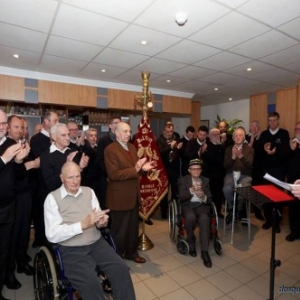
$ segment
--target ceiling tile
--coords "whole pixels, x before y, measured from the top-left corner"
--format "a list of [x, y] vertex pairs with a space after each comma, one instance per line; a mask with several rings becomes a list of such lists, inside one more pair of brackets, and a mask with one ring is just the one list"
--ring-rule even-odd
[[216, 71], [194, 66], [187, 66], [181, 69], [173, 72], [168, 73], [170, 74], [168, 75], [175, 76], [190, 79], [198, 79], [214, 73], [216, 72]]
[[[148, 55], [152, 56], [168, 48], [181, 40], [180, 38], [156, 31], [134, 25], [131, 25], [118, 36], [109, 46], [113, 48], [130, 52], [135, 52], [141, 54]], [[139, 41], [145, 40], [148, 42], [147, 45], [141, 45]]]
[[[247, 64], [242, 64], [233, 68], [229, 69], [228, 68], [225, 72], [227, 73], [236, 75], [244, 77], [250, 77], [258, 73], [273, 69], [275, 67], [273, 66], [259, 61], [253, 60], [246, 63]], [[252, 70], [251, 71], [247, 71], [247, 68], [252, 68]]]
[[296, 0], [283, 0], [285, 1], [279, 0], [251, 0], [246, 3], [237, 9], [239, 11], [247, 15], [249, 15], [253, 18], [261, 21], [262, 22], [270, 25], [276, 27], [295, 18], [299, 16], [300, 6], [300, 1]]
[[247, 62], [251, 60], [251, 59], [238, 55], [224, 51], [222, 52], [217, 54], [209, 58], [203, 60], [199, 62], [195, 63], [195, 65], [209, 69], [221, 71], [228, 69]]
[[248, 1], [249, 0], [216, 0], [216, 2], [221, 3], [225, 5], [230, 7], [235, 8], [239, 6]]
[[[40, 53], [22, 50], [15, 48], [8, 47], [4, 46], [0, 46], [0, 54], [1, 52], [0, 60], [0, 64], [1, 66], [5, 66], [22, 69], [22, 68], [32, 70], [36, 70], [38, 66], [41, 55]], [[14, 54], [18, 54], [19, 58], [17, 59], [13, 57]]]
[[71, 59], [86, 61], [91, 61], [103, 48], [103, 47], [96, 45], [73, 40], [65, 38], [51, 35], [49, 39], [44, 53], [51, 55], [63, 57]]
[[219, 48], [223, 49], [227, 49], [246, 41], [267, 31], [271, 28], [260, 23], [242, 15], [236, 12], [232, 12], [221, 18], [216, 21], [193, 35], [189, 37], [189, 39], [209, 45]]
[[221, 50], [214, 48], [201, 44], [187, 40], [184, 40], [180, 42], [171, 47], [164, 51], [158, 54], [157, 57], [167, 59], [184, 63], [188, 64], [192, 64], [198, 61], [211, 56], [217, 53], [221, 52]]
[[222, 84], [227, 82], [233, 80], [237, 79], [239, 77], [230, 74], [219, 72], [208, 76], [201, 78], [201, 82], [202, 81], [215, 84]]
[[295, 40], [279, 32], [275, 31], [270, 31], [259, 36], [241, 44], [230, 49], [232, 52], [246, 56], [256, 59], [290, 47], [299, 43]]
[[[83, 74], [88, 78], [93, 79], [103, 80], [108, 79], [112, 79], [126, 71], [126, 69], [117, 67], [104, 65], [102, 64], [90, 63], [80, 72]], [[106, 71], [105, 73], [101, 72], [102, 69], [105, 69]]]
[[300, 34], [299, 30], [300, 26], [300, 17], [297, 18], [289, 22], [282, 25], [283, 26], [278, 27], [278, 29], [287, 34], [299, 40], [300, 40]]
[[111, 0], [107, 1], [91, 0], [86, 1], [78, 0], [62, 0], [63, 3], [69, 4], [77, 7], [96, 12], [100, 14], [104, 15], [129, 22], [133, 20], [152, 3], [156, 0], [130, 0], [130, 6], [127, 1], [121, 0]]
[[58, 5], [58, 1], [47, 1], [25, 0], [8, 0], [0, 0], [0, 21], [35, 30], [37, 31], [48, 32], [51, 26], [52, 20], [55, 14], [55, 11]]
[[274, 80], [277, 79], [289, 76], [292, 76], [293, 74], [292, 72], [279, 68], [274, 68], [272, 69], [267, 71], [252, 75], [250, 79], [254, 79], [269, 82]]
[[133, 68], [136, 70], [140, 70], [141, 71], [145, 70], [156, 73], [163, 74], [167, 74], [174, 71], [182, 68], [186, 66], [185, 64], [178, 63], [160, 59], [154, 58], [152, 58], [148, 60]]
[[47, 55], [43, 55], [41, 62], [39, 66], [39, 72], [52, 73], [71, 76], [78, 76], [80, 71], [86, 64], [86, 62], [83, 62], [75, 60], [53, 56]]
[[272, 54], [264, 57], [260, 59], [262, 61], [271, 64], [275, 66], [282, 66], [296, 62], [300, 60], [300, 43], [296, 45], [289, 48]]
[[42, 51], [46, 41], [47, 35], [44, 33], [39, 32], [19, 27], [3, 23], [0, 23], [0, 34], [1, 38], [0, 43], [3, 45], [31, 51], [40, 52]]
[[[143, 81], [142, 78], [141, 73], [143, 72], [136, 70], [129, 70], [121, 74], [114, 78], [114, 82], [115, 81], [128, 84], [142, 86]], [[149, 83], [149, 87], [151, 92], [152, 83], [153, 78], [154, 79], [162, 76], [161, 74], [157, 74], [152, 72], [150, 74]]]
[[94, 60], [93, 62], [115, 66], [123, 68], [131, 68], [139, 64], [144, 61], [148, 60], [149, 56], [142, 55], [134, 53], [126, 52], [109, 48], [107, 48], [99, 54]]
[[120, 31], [124, 29], [128, 24], [122, 21], [117, 20], [103, 16], [99, 15], [99, 14], [87, 11], [74, 7], [62, 4], [60, 8], [56, 19], [53, 27], [52, 34], [64, 37], [86, 42], [104, 46], [108, 44], [118, 35]]

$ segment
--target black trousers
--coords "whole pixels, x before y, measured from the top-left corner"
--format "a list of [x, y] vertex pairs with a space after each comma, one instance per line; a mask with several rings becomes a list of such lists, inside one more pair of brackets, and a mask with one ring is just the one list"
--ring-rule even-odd
[[2, 207], [0, 209], [0, 294], [1, 292], [3, 287], [6, 274], [6, 269], [7, 257], [9, 249], [11, 234], [13, 227], [14, 217], [14, 213], [15, 201], [13, 200], [8, 206]]
[[95, 270], [98, 265], [101, 271], [103, 271], [108, 278], [111, 284], [114, 300], [136, 300], [132, 282], [127, 265], [125, 263], [114, 251], [102, 237], [92, 245], [71, 247], [65, 246], [59, 246], [60, 251], [65, 270], [65, 275], [70, 281], [72, 285], [80, 294], [84, 300], [105, 300], [106, 298], [103, 293], [103, 290], [99, 279]]
[[201, 251], [208, 251], [210, 236], [210, 220], [208, 214], [210, 211], [210, 206], [206, 205], [196, 204], [191, 204], [188, 206], [183, 206], [182, 209], [185, 219], [185, 223], [187, 234], [187, 241], [190, 247], [195, 249], [195, 243], [196, 239], [194, 231], [198, 223], [200, 229], [200, 234], [199, 239], [201, 246]]
[[135, 206], [132, 210], [120, 211], [116, 211], [112, 210], [110, 211], [111, 221], [110, 229], [116, 244], [117, 252], [120, 256], [130, 259], [134, 258], [138, 256], [138, 236], [139, 230], [138, 207], [138, 200]]
[[15, 209], [15, 217], [13, 229], [11, 237], [9, 252], [7, 262], [7, 276], [13, 275], [15, 271], [15, 267], [16, 263], [21, 266], [25, 266], [27, 263], [26, 257], [28, 246], [29, 241], [30, 227], [32, 207], [32, 199], [30, 191], [28, 191], [17, 194], [16, 198]]

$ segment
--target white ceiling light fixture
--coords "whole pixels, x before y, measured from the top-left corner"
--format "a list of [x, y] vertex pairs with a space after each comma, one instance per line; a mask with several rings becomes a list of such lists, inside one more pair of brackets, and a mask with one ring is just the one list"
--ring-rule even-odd
[[145, 40], [143, 40], [139, 42], [141, 43], [139, 44], [143, 45], [147, 45], [147, 41]]
[[19, 55], [18, 54], [14, 54], [13, 57], [15, 58], [19, 58]]
[[187, 13], [183, 12], [180, 12], [176, 14], [175, 17], [175, 22], [180, 26], [186, 25], [185, 24], [187, 21]]
[[169, 79], [165, 81], [168, 83], [170, 83], [172, 81]]
[[227, 99], [230, 101], [232, 101], [232, 98]]
[[218, 91], [218, 88], [216, 87], [213, 89], [216, 91]]
[[104, 69], [102, 69], [101, 72], [104, 73], [107, 71]]
[[248, 72], [252, 71], [252, 68], [250, 67], [246, 69]]

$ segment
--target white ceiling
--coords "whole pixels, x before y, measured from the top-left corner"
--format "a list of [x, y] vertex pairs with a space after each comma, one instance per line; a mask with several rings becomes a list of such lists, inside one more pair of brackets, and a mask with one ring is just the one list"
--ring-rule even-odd
[[[35, 74], [47, 73], [79, 78], [78, 82], [87, 80], [142, 86], [141, 71], [146, 70], [151, 72], [150, 89], [170, 90], [174, 92], [195, 94], [195, 98], [200, 99], [203, 105], [208, 105], [226, 102], [230, 96], [234, 100], [246, 99], [252, 94], [263, 92], [272, 92], [285, 87], [295, 86], [300, 76], [300, 0], [133, 0], [0, 0], [0, 67], [31, 71]], [[184, 26], [178, 26], [174, 20], [177, 12], [187, 12], [188, 20]], [[144, 46], [140, 45], [140, 40], [147, 40], [148, 44]], [[20, 55], [19, 59], [12, 57], [16, 52]], [[249, 67], [253, 68], [251, 72], [245, 71]], [[105, 74], [100, 71], [106, 69]]]

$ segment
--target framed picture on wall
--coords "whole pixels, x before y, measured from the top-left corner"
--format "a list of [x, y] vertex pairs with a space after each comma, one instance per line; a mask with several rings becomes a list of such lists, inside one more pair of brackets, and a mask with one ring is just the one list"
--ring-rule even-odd
[[200, 126], [207, 126], [205, 127], [209, 128], [209, 122], [210, 124], [209, 120], [200, 120]]

